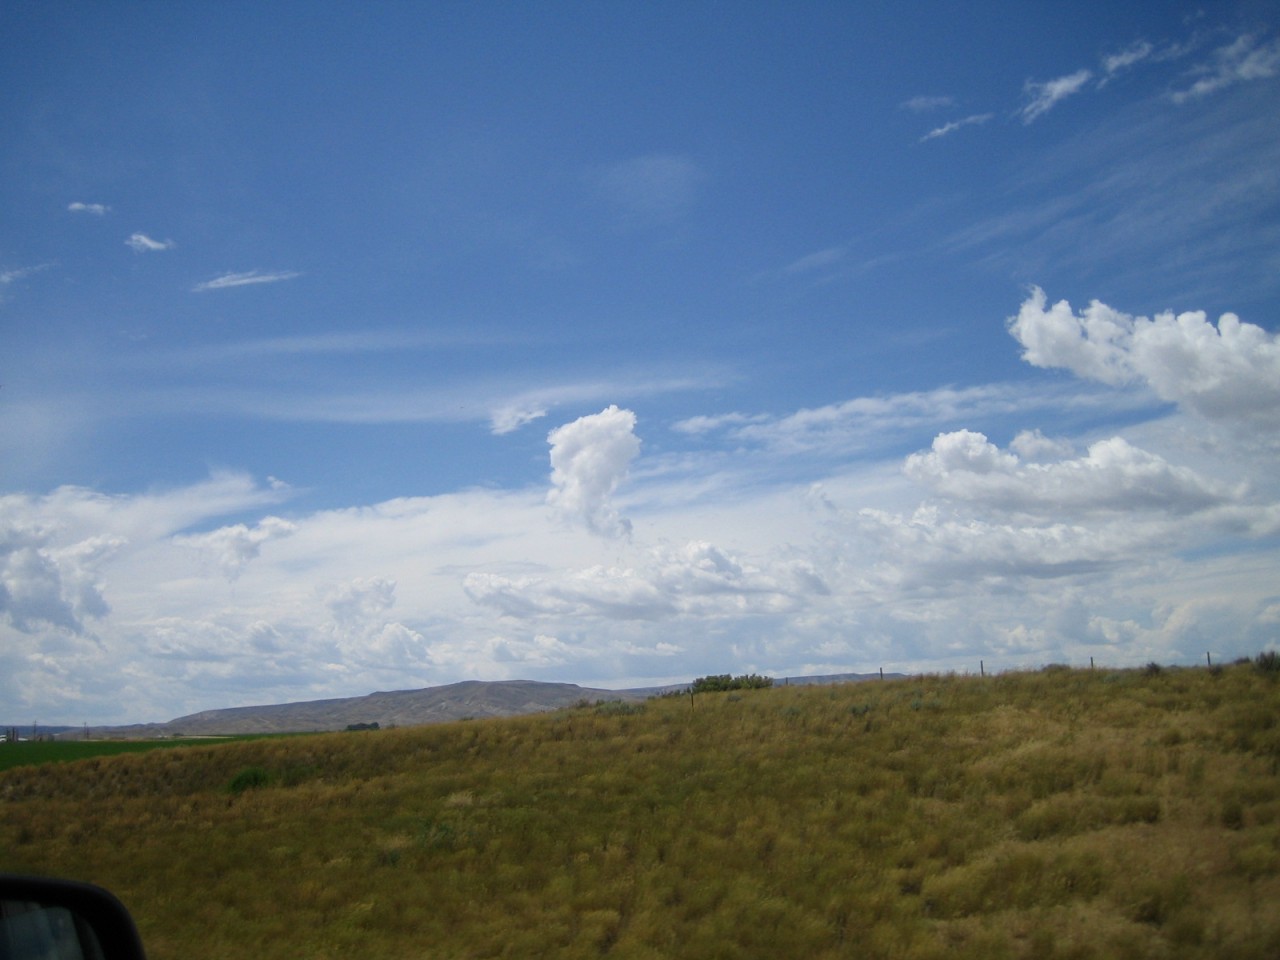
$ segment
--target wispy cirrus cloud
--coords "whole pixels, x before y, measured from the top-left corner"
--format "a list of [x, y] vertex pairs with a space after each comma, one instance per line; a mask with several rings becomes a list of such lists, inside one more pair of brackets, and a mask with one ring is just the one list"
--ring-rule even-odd
[[292, 271], [262, 272], [257, 270], [225, 274], [211, 280], [199, 283], [192, 288], [193, 292], [201, 292], [252, 285], [275, 283], [289, 280], [301, 276], [300, 272]]
[[972, 115], [959, 120], [947, 123], [932, 130], [921, 138], [920, 143], [947, 136], [967, 126], [984, 124], [993, 118], [994, 113], [986, 113]]
[[158, 241], [145, 234], [139, 232], [132, 234], [124, 243], [135, 251], [141, 253], [162, 251], [171, 249], [177, 245], [173, 240]]
[[878, 396], [863, 396], [824, 406], [798, 410], [784, 416], [735, 412], [714, 416], [698, 416], [679, 421], [672, 428], [679, 433], [711, 439], [718, 433], [736, 443], [790, 453], [807, 452], [834, 455], [865, 454], [906, 433], [930, 425], [945, 425], [980, 419], [1003, 418], [1019, 412], [1086, 408], [1104, 402], [1116, 405], [1128, 402], [1151, 404], [1136, 397], [1102, 396], [1077, 387], [1058, 389], [1029, 389], [1025, 384], [998, 383], [964, 388], [946, 388]]
[[1155, 49], [1151, 43], [1145, 40], [1139, 40], [1120, 52], [1102, 57], [1101, 65], [1103, 76], [1098, 83], [1102, 86], [1115, 76], [1152, 56]]
[[819, 269], [832, 266], [845, 260], [848, 255], [848, 250], [844, 247], [838, 246], [823, 249], [796, 259], [781, 269], [784, 274], [791, 275], [806, 273]]
[[547, 416], [553, 409], [572, 403], [593, 403], [612, 398], [623, 397], [631, 399], [705, 389], [710, 384], [721, 382], [726, 378], [722, 370], [705, 369], [697, 373], [652, 378], [643, 376], [571, 382], [536, 388], [503, 397], [490, 405], [490, 431], [495, 435], [509, 434], [529, 423]]
[[35, 273], [39, 272], [48, 268], [51, 264], [46, 263], [28, 267], [17, 268], [0, 270], [0, 286], [5, 286], [19, 281]]
[[921, 113], [953, 105], [955, 98], [948, 96], [937, 96], [921, 95], [910, 98], [901, 104], [901, 108], [917, 113]]
[[77, 201], [68, 204], [67, 211], [75, 213], [87, 213], [98, 216], [103, 216], [112, 209], [107, 205], [99, 203], [86, 203]]
[[593, 171], [591, 178], [599, 195], [617, 209], [628, 222], [649, 225], [669, 223], [681, 219], [692, 206], [704, 174], [692, 158], [681, 154], [656, 153], [633, 158]]
[[1237, 83], [1275, 77], [1280, 71], [1280, 38], [1261, 45], [1254, 34], [1244, 34], [1230, 44], [1216, 50], [1211, 61], [1196, 68], [1195, 72], [1202, 74], [1189, 88], [1173, 93], [1172, 98], [1176, 104], [1200, 98]]
[[1092, 71], [1086, 68], [1067, 75], [1043, 82], [1027, 81], [1024, 86], [1024, 93], [1030, 100], [1019, 112], [1024, 124], [1029, 124], [1047, 113], [1060, 102], [1081, 91], [1094, 75]]
[[5, 288], [13, 284], [17, 283], [34, 274], [49, 268], [53, 264], [47, 263], [26, 267], [0, 269], [0, 304], [6, 300]]

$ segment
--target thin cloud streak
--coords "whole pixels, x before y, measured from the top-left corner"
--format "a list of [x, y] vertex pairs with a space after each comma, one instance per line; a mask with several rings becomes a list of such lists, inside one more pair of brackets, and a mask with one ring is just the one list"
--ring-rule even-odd
[[193, 292], [201, 292], [239, 287], [243, 286], [274, 283], [285, 281], [301, 276], [301, 272], [279, 272], [265, 273], [255, 270], [245, 272], [225, 274], [214, 279], [197, 284], [192, 288]]
[[970, 115], [958, 121], [953, 121], [932, 130], [920, 139], [921, 143], [946, 136], [968, 126], [985, 124], [994, 117], [993, 113]]
[[901, 108], [918, 113], [927, 112], [954, 104], [954, 98], [949, 96], [936, 96], [920, 95], [912, 98], [902, 103]]
[[1074, 73], [1044, 82], [1027, 81], [1023, 89], [1030, 100], [1019, 112], [1024, 125], [1028, 125], [1046, 114], [1059, 103], [1082, 90], [1093, 76], [1093, 72], [1088, 69], [1081, 69]]
[[133, 233], [124, 243], [138, 253], [164, 251], [176, 246], [175, 242], [171, 240], [159, 241], [155, 240], [143, 233]]
[[1105, 75], [1099, 84], [1104, 84], [1116, 75], [1145, 60], [1152, 55], [1154, 48], [1147, 40], [1141, 40], [1122, 51], [1116, 54], [1105, 56], [1102, 61], [1102, 68]]

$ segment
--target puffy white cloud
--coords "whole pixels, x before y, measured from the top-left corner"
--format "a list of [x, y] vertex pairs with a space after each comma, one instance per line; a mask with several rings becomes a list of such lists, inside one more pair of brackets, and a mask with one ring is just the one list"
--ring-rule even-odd
[[259, 488], [244, 475], [220, 474], [189, 488], [130, 497], [111, 497], [78, 487], [62, 487], [41, 498], [17, 494], [0, 497], [0, 611], [15, 628], [30, 633], [42, 623], [79, 633], [86, 629], [86, 618], [102, 618], [109, 613], [100, 571], [130, 552], [134, 544], [158, 541], [204, 518], [281, 499], [284, 491]]
[[1051, 516], [1157, 510], [1177, 517], [1238, 501], [1244, 490], [1233, 490], [1199, 476], [1189, 468], [1175, 466], [1156, 455], [1136, 448], [1119, 436], [1091, 444], [1085, 457], [1049, 463], [1023, 463], [1016, 454], [1000, 450], [981, 433], [964, 430], [936, 436], [930, 452], [910, 455], [904, 465], [906, 475], [945, 497], [981, 504], [988, 509]]
[[1074, 446], [1068, 441], [1046, 437], [1039, 429], [1020, 431], [1010, 443], [1010, 449], [1025, 461], [1036, 462], [1065, 459], [1074, 453]]
[[296, 531], [296, 525], [280, 518], [268, 516], [252, 527], [242, 523], [224, 527], [202, 534], [179, 537], [175, 542], [211, 553], [228, 580], [236, 580], [248, 563], [259, 556], [262, 545], [272, 540], [288, 536]]
[[89, 213], [98, 216], [104, 215], [110, 210], [109, 206], [98, 203], [70, 202], [67, 208], [69, 212], [80, 212]]
[[1280, 338], [1227, 312], [1214, 326], [1201, 310], [1176, 315], [1169, 311], [1150, 318], [1125, 314], [1095, 300], [1077, 314], [1065, 299], [1048, 306], [1045, 293], [1036, 287], [1010, 323], [1010, 332], [1024, 348], [1023, 359], [1038, 367], [1067, 369], [1079, 376], [1113, 385], [1142, 381], [1161, 398], [1208, 419], [1241, 425], [1273, 435], [1280, 431]]
[[0, 615], [16, 629], [25, 633], [34, 633], [44, 625], [79, 633], [84, 632], [86, 619], [103, 617], [109, 610], [96, 575], [96, 560], [114, 545], [109, 541], [83, 541], [63, 550], [52, 549], [38, 542], [10, 542], [0, 545]]
[[1093, 75], [1092, 70], [1082, 69], [1071, 74], [1043, 82], [1027, 81], [1023, 90], [1030, 101], [1020, 111], [1024, 124], [1029, 124], [1048, 112], [1058, 103], [1083, 89]]
[[380, 577], [358, 578], [348, 583], [330, 588], [325, 599], [325, 605], [331, 613], [335, 622], [343, 627], [361, 626], [378, 617], [394, 605], [396, 585], [394, 581]]
[[795, 609], [803, 597], [824, 596], [831, 591], [813, 565], [804, 559], [758, 566], [706, 541], [691, 541], [679, 548], [653, 547], [634, 567], [602, 566], [513, 577], [483, 572], [469, 573], [463, 586], [475, 602], [497, 609], [505, 616], [521, 619], [545, 617], [659, 621], [676, 617], [716, 618], [773, 614]]
[[46, 626], [79, 634], [85, 631], [87, 618], [101, 618], [109, 609], [102, 593], [99, 572], [102, 562], [123, 542], [118, 538], [101, 534], [82, 537], [67, 537], [52, 518], [40, 516], [30, 498], [14, 495], [0, 498], [0, 619], [21, 632], [34, 633]]
[[583, 522], [592, 532], [609, 537], [628, 536], [631, 530], [630, 522], [618, 514], [611, 504], [612, 495], [626, 475], [631, 462], [639, 454], [640, 440], [634, 433], [636, 418], [634, 412], [611, 405], [600, 413], [586, 416], [551, 431], [548, 436], [552, 473], [548, 502], [564, 517]]

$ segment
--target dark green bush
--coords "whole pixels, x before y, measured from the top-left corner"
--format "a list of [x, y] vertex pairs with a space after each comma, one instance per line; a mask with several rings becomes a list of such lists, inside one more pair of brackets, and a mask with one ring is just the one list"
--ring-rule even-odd
[[718, 692], [743, 689], [761, 689], [771, 687], [774, 680], [770, 677], [753, 674], [734, 677], [728, 674], [698, 677], [691, 686], [691, 691], [695, 693]]
[[1260, 672], [1267, 674], [1280, 674], [1280, 654], [1275, 651], [1265, 651], [1257, 656], [1254, 662], [1255, 668]]
[[239, 794], [251, 789], [255, 789], [267, 786], [271, 778], [267, 771], [259, 767], [247, 767], [238, 772], [231, 781], [228, 790], [234, 794]]

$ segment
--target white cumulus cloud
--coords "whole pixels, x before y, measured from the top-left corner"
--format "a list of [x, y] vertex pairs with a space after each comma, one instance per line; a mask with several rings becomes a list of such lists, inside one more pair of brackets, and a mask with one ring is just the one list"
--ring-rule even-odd
[[1158, 314], [1150, 318], [1123, 313], [1095, 300], [1077, 314], [1065, 299], [1049, 306], [1044, 292], [1036, 287], [1009, 324], [1010, 332], [1024, 348], [1023, 359], [1038, 367], [1066, 369], [1081, 377], [1113, 385], [1144, 382], [1158, 397], [1208, 419], [1247, 426], [1273, 436], [1280, 432], [1280, 338], [1227, 312], [1215, 326], [1202, 311]]
[[599, 566], [519, 576], [477, 572], [468, 575], [463, 586], [474, 601], [516, 619], [588, 617], [611, 621], [658, 621], [678, 617], [717, 619], [778, 614], [798, 609], [805, 599], [829, 594], [829, 588], [814, 566], [806, 560], [764, 561], [746, 559], [707, 541], [689, 541], [679, 547], [653, 546], [632, 566]]
[[229, 581], [238, 578], [247, 564], [259, 556], [263, 545], [272, 540], [283, 538], [295, 532], [297, 528], [293, 523], [274, 516], [268, 516], [252, 527], [242, 523], [224, 527], [207, 533], [175, 538], [178, 543], [208, 552], [214, 557], [224, 575]]
[[32, 516], [30, 499], [14, 495], [0, 498], [0, 619], [22, 633], [34, 633], [47, 626], [77, 634], [84, 632], [87, 619], [104, 617], [110, 609], [103, 595], [99, 574], [100, 566], [124, 542], [119, 538], [100, 534], [81, 538], [66, 537], [56, 524]]
[[1000, 450], [981, 433], [965, 430], [937, 435], [929, 452], [910, 455], [904, 465], [907, 476], [950, 498], [972, 502], [1000, 512], [1021, 512], [1050, 517], [1156, 509], [1176, 516], [1231, 503], [1243, 493], [1201, 477], [1188, 468], [1177, 466], [1116, 436], [1090, 445], [1086, 456], [1049, 463], [1024, 463], [1016, 453]]
[[606, 537], [628, 536], [631, 529], [630, 522], [618, 515], [610, 500], [640, 450], [640, 440], [634, 433], [636, 418], [634, 412], [611, 405], [600, 413], [586, 416], [549, 432], [552, 488], [547, 501], [563, 516], [583, 523], [593, 532]]

